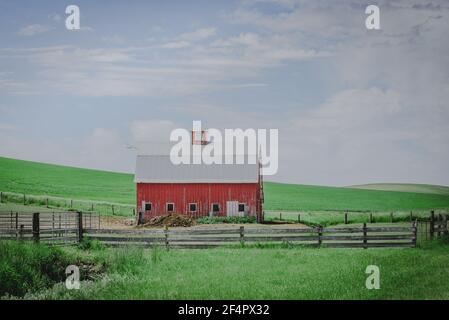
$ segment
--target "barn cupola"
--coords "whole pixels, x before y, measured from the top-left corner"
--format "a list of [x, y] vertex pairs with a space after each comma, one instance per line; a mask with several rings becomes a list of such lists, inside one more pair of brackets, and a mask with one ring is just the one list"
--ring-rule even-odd
[[209, 142], [207, 134], [207, 130], [203, 130], [201, 127], [201, 121], [193, 121], [193, 129], [191, 133], [192, 139], [192, 145], [207, 145]]

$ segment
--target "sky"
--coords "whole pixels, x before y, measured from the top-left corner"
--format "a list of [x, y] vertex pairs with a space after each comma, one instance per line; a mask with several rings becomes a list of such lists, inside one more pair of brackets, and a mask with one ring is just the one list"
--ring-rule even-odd
[[[129, 1], [0, 1], [0, 156], [121, 172], [134, 172], [136, 154], [159, 153], [168, 142], [170, 130], [177, 128], [192, 128], [192, 120], [201, 120], [204, 127], [223, 129], [230, 128], [279, 129], [279, 171], [265, 180], [305, 184], [342, 186], [381, 182], [421, 183], [449, 185], [449, 2], [442, 0], [355, 1], [347, 0], [325, 1], [321, 0]], [[380, 7], [380, 30], [367, 30], [365, 9], [370, 3]], [[73, 3], [80, 8], [80, 30], [67, 30], [65, 8]]]

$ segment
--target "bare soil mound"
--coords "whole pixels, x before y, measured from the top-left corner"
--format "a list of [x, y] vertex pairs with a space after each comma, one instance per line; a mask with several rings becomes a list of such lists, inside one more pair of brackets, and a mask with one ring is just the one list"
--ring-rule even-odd
[[189, 227], [195, 225], [195, 221], [191, 218], [187, 216], [179, 214], [167, 214], [169, 215], [156, 216], [145, 220], [143, 225], [141, 226], [144, 227], [159, 227], [163, 226], [174, 227]]

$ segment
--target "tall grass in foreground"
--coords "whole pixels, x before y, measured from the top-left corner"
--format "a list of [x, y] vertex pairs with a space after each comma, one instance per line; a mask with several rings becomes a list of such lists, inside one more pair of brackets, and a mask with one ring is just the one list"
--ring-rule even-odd
[[[288, 248], [259, 248], [184, 250], [137, 249], [137, 248], [108, 249], [89, 253], [93, 255], [103, 255], [109, 266], [107, 273], [100, 281], [83, 281], [80, 290], [67, 290], [61, 283], [50, 289], [27, 295], [28, 299], [449, 299], [449, 281], [441, 281], [449, 277], [449, 249], [447, 245], [435, 243], [419, 249], [316, 249], [292, 247]], [[367, 276], [365, 272], [367, 265], [378, 265], [381, 272], [381, 290], [369, 290], [364, 286]]]
[[65, 275], [65, 267], [70, 264], [69, 257], [61, 250], [57, 248], [51, 248], [41, 245], [37, 245], [30, 243], [25, 244], [20, 242], [12, 241], [0, 241], [0, 297], [7, 294], [17, 296], [21, 296], [27, 292], [41, 290], [63, 280]]

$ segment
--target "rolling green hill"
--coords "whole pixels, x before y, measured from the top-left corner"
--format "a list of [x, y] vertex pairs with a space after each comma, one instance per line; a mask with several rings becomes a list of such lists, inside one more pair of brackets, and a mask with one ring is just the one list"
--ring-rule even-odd
[[346, 187], [348, 188], [359, 189], [374, 190], [393, 191], [406, 192], [423, 193], [438, 194], [445, 195], [449, 195], [449, 187], [445, 186], [434, 185], [420, 184], [407, 184], [385, 183], [378, 183], [376, 184], [371, 184], [357, 185]]
[[43, 195], [54, 196], [64, 198], [103, 201], [127, 204], [134, 204], [135, 200], [135, 186], [133, 182], [133, 175], [86, 169], [40, 163], [6, 158], [0, 157], [0, 191], [4, 191], [30, 195]]
[[271, 183], [266, 183], [264, 186], [265, 191], [266, 209], [271, 210], [336, 210], [363, 211], [367, 210], [380, 211], [389, 211], [436, 208], [449, 208], [449, 196], [445, 195], [407, 192], [371, 190], [330, 187], [302, 185]]
[[[133, 182], [133, 175], [39, 163], [5, 158], [0, 157], [0, 191], [39, 196], [39, 195], [52, 196], [70, 199], [101, 201], [113, 203], [130, 204], [135, 204], [135, 186]], [[442, 208], [449, 208], [449, 195], [439, 192], [431, 193], [375, 190], [301, 185], [266, 182], [264, 186], [265, 196], [265, 210], [280, 210], [287, 211], [310, 210], [346, 210], [357, 211], [372, 210], [379, 211]], [[411, 186], [419, 187], [421, 185], [407, 185], [410, 190], [415, 190]], [[438, 188], [449, 188], [449, 187], [434, 187]]]

